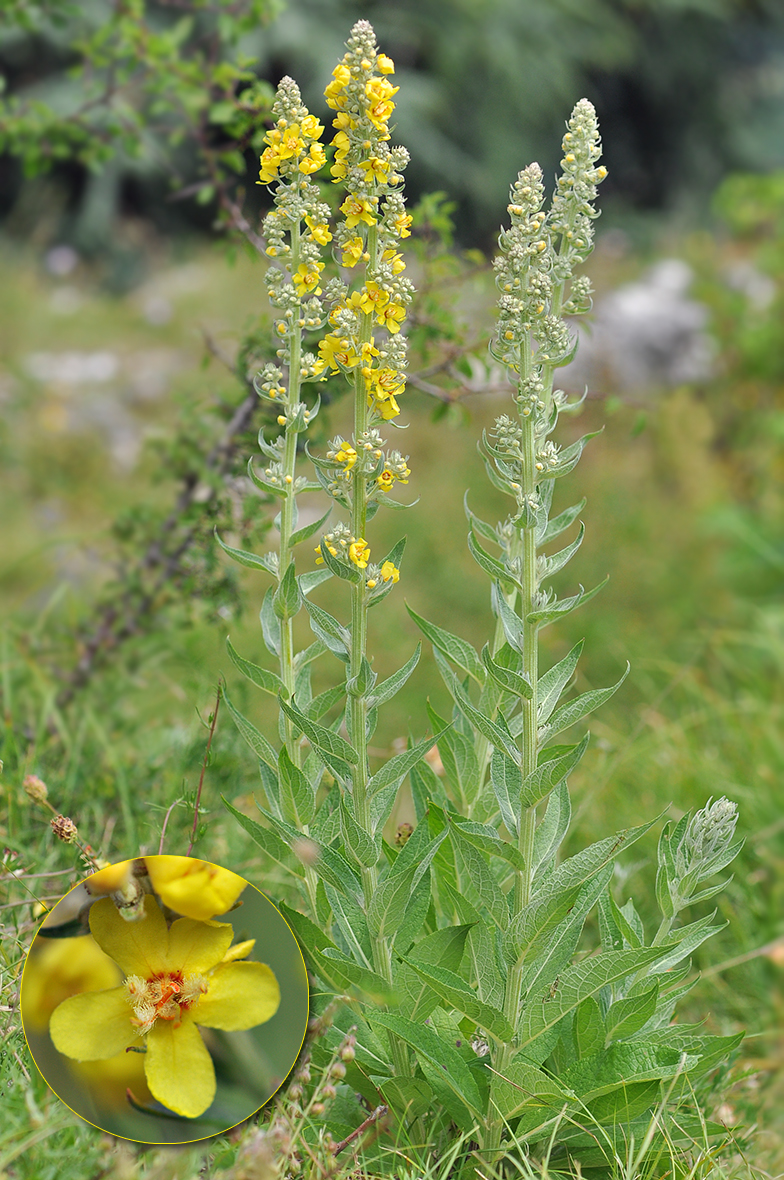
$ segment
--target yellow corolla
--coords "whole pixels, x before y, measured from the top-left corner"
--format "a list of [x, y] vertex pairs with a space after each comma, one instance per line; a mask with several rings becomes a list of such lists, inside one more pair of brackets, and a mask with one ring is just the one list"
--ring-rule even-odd
[[51, 939], [44, 937], [37, 939], [25, 965], [21, 990], [21, 1005], [23, 1021], [32, 1031], [45, 1031], [52, 1013], [61, 1002], [72, 995], [115, 987], [120, 981], [121, 977], [115, 964], [96, 944], [92, 937], [85, 935], [66, 939]]
[[161, 855], [146, 857], [145, 863], [154, 889], [165, 905], [179, 914], [200, 921], [206, 921], [218, 915], [224, 914], [234, 905], [247, 883], [242, 877], [222, 867], [190, 857]]
[[237, 956], [249, 953], [252, 941], [230, 949], [234, 929], [229, 924], [180, 918], [169, 928], [156, 898], [145, 897], [145, 917], [136, 923], [125, 923], [110, 899], [99, 900], [90, 910], [90, 928], [96, 943], [118, 964], [126, 978], [123, 986], [71, 996], [56, 1008], [50, 1020], [50, 1036], [57, 1051], [77, 1061], [103, 1061], [128, 1048], [143, 1048], [145, 1079], [153, 1098], [182, 1117], [196, 1118], [208, 1111], [216, 1092], [215, 1068], [197, 1026], [231, 1031], [245, 1030], [269, 1020], [279, 1008], [280, 992], [275, 975], [265, 963], [235, 961]]

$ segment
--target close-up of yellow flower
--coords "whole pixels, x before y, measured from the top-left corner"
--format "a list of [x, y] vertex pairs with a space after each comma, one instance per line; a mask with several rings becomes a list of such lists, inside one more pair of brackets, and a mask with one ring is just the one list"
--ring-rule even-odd
[[354, 228], [362, 221], [371, 227], [378, 222], [374, 212], [374, 206], [368, 199], [349, 194], [341, 205], [340, 210], [345, 214], [347, 228]]
[[200, 921], [207, 921], [230, 910], [248, 884], [242, 877], [220, 866], [190, 857], [161, 855], [145, 857], [145, 864], [153, 888], [165, 906], [179, 914]]
[[370, 557], [370, 549], [367, 543], [364, 539], [359, 539], [349, 545], [349, 559], [360, 569], [366, 568]]
[[[50, 1020], [50, 1035], [55, 1048], [65, 1056], [80, 1061], [103, 1061], [126, 1049], [142, 1049], [146, 1082], [154, 1098], [168, 1109], [185, 1118], [196, 1118], [208, 1111], [216, 1092], [215, 1068], [198, 1027], [231, 1031], [249, 1029], [270, 1019], [278, 1009], [281, 994], [275, 974], [265, 963], [234, 961], [230, 948], [234, 932], [230, 924], [178, 918], [170, 928], [155, 897], [146, 897], [144, 919], [133, 923], [125, 922], [110, 899], [101, 899], [90, 908], [90, 929], [96, 944], [118, 965], [126, 978], [122, 986], [70, 996], [55, 1009]], [[246, 955], [253, 946], [248, 941], [236, 950]]]

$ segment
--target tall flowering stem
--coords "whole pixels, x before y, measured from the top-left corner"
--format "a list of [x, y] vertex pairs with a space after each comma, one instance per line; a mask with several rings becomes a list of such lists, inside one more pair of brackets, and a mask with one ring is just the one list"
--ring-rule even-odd
[[[501, 233], [495, 276], [500, 292], [497, 336], [492, 352], [506, 367], [515, 388], [516, 417], [498, 417], [492, 440], [485, 440], [485, 454], [492, 479], [516, 500], [514, 512], [498, 530], [506, 575], [494, 584], [494, 606], [503, 643], [519, 654], [519, 673], [522, 677], [517, 737], [519, 774], [522, 781], [519, 810], [512, 820], [522, 864], [514, 874], [514, 913], [530, 906], [534, 879], [537, 808], [543, 793], [534, 788], [540, 756], [549, 734], [540, 714], [538, 630], [554, 617], [555, 595], [542, 589], [543, 580], [568, 560], [576, 546], [564, 551], [564, 561], [539, 557], [538, 546], [546, 537], [554, 478], [571, 470], [579, 458], [583, 439], [573, 454], [561, 451], [549, 438], [566, 403], [563, 393], [552, 390], [555, 369], [569, 360], [574, 350], [573, 338], [561, 314], [582, 312], [590, 307], [590, 285], [584, 277], [572, 278], [575, 266], [586, 258], [592, 247], [595, 189], [607, 172], [597, 165], [601, 145], [593, 105], [584, 99], [575, 107], [564, 137], [562, 167], [550, 211], [546, 215], [541, 169], [535, 163], [522, 171], [512, 188], [509, 208], [511, 227]], [[513, 1026], [521, 1005], [525, 957], [519, 955], [505, 979], [503, 1012]], [[483, 1145], [492, 1153], [499, 1145], [503, 1123], [491, 1121]], [[509, 1043], [499, 1050], [496, 1068], [503, 1073], [514, 1051]]]

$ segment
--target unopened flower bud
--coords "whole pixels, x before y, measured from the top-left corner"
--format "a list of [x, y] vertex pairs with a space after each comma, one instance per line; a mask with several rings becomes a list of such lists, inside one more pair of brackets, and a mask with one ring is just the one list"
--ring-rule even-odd
[[30, 774], [25, 777], [23, 781], [23, 786], [26, 793], [32, 802], [41, 803], [46, 803], [48, 796], [48, 789], [44, 781], [36, 775]]

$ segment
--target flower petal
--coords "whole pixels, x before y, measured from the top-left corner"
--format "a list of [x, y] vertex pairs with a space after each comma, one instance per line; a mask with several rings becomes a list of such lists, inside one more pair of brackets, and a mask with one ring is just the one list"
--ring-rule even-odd
[[49, 1027], [50, 1035], [56, 1049], [67, 1057], [83, 1061], [106, 1060], [134, 1043], [141, 1047], [142, 1042], [131, 1022], [132, 1011], [127, 1001], [127, 992], [124, 986], [105, 991], [80, 993], [65, 1000], [53, 1012]]
[[178, 1027], [159, 1021], [148, 1035], [145, 1062], [145, 1074], [150, 1091], [156, 1099], [169, 1109], [184, 1117], [195, 1118], [204, 1114], [212, 1103], [216, 1090], [214, 1066], [203, 1040], [192, 1020], [186, 1017]]
[[189, 857], [158, 855], [145, 858], [146, 867], [155, 890], [165, 905], [178, 913], [195, 920], [206, 921], [220, 914], [225, 914], [234, 904], [247, 885], [246, 881], [235, 873], [216, 865]]
[[171, 970], [178, 970], [185, 974], [205, 972], [220, 963], [229, 947], [233, 937], [233, 929], [230, 924], [213, 922], [196, 921], [190, 918], [180, 918], [173, 923], [169, 932], [169, 944], [168, 965]]
[[236, 962], [220, 966], [209, 979], [209, 990], [193, 1010], [193, 1018], [197, 1023], [206, 1027], [231, 1031], [248, 1029], [269, 1020], [276, 1012], [280, 1003], [280, 991], [277, 979], [269, 966], [255, 962]]
[[168, 932], [163, 913], [155, 899], [148, 895], [144, 900], [144, 915], [135, 921], [125, 921], [110, 898], [104, 898], [95, 903], [90, 909], [90, 929], [98, 945], [119, 965], [126, 975], [137, 975], [148, 979], [164, 970], [168, 943]]

